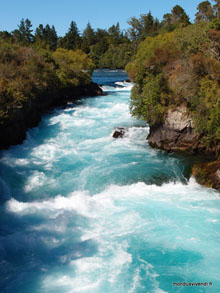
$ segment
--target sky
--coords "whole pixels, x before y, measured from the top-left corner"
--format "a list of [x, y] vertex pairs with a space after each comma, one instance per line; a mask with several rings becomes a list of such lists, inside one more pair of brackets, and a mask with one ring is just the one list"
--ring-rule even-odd
[[59, 36], [63, 36], [68, 30], [72, 20], [76, 22], [81, 33], [89, 21], [93, 29], [101, 28], [106, 29], [119, 21], [121, 29], [127, 29], [128, 27], [127, 21], [132, 16], [138, 17], [142, 14], [146, 14], [151, 10], [152, 15], [160, 20], [162, 19], [165, 13], [169, 13], [176, 4], [182, 6], [190, 17], [191, 21], [193, 21], [197, 6], [202, 0], [109, 0], [33, 0], [0, 0], [1, 9], [0, 10], [0, 30], [6, 30], [10, 32], [16, 28], [22, 18], [31, 20], [34, 29], [40, 24], [47, 25], [45, 24], [54, 25]]

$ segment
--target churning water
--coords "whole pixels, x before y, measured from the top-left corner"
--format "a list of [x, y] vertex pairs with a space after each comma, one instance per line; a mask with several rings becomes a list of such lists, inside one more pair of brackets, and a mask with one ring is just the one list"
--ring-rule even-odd
[[[45, 292], [64, 293], [85, 292], [89, 293], [176, 292], [220, 292], [220, 201], [218, 192], [199, 186], [192, 177], [189, 181], [185, 179], [187, 166], [183, 159], [150, 148], [146, 140], [148, 129], [145, 123], [132, 118], [129, 113], [129, 101], [131, 84], [122, 81], [128, 77], [122, 72], [103, 71], [95, 73], [94, 80], [101, 84], [108, 95], [104, 96], [84, 99], [64, 108], [58, 108], [44, 116], [39, 126], [28, 131], [27, 138], [22, 145], [12, 147], [0, 153], [0, 275], [0, 292]], [[209, 282], [213, 282], [213, 286], [197, 287], [173, 286], [173, 282]], [[129, 129], [124, 138], [115, 139], [111, 137], [116, 126], [122, 126]]]

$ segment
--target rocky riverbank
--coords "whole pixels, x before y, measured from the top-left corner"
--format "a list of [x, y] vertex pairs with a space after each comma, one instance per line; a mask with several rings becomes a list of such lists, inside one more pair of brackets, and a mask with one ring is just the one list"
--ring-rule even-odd
[[212, 162], [204, 163], [197, 164], [193, 166], [192, 173], [195, 178], [196, 178], [197, 182], [208, 187], [214, 188], [220, 190], [220, 158]]
[[175, 109], [169, 109], [166, 116], [163, 124], [158, 125], [154, 125], [150, 128], [150, 132], [148, 136], [148, 140], [150, 145], [154, 147], [168, 151], [182, 152], [186, 152], [188, 154], [202, 154], [206, 157], [209, 157], [213, 160], [210, 162], [204, 162], [196, 165], [192, 167], [192, 172], [197, 181], [201, 184], [213, 188], [220, 189], [220, 161], [219, 157], [220, 149], [220, 145], [207, 146], [204, 142], [201, 135], [194, 129], [193, 121], [185, 106], [182, 106]]
[[54, 107], [64, 105], [69, 101], [73, 101], [83, 96], [91, 96], [104, 95], [101, 89], [96, 83], [90, 83], [89, 85], [85, 86], [64, 88], [57, 91], [53, 90], [45, 92], [39, 96], [34, 98], [29, 98], [22, 106], [9, 109], [1, 119], [0, 122], [0, 149], [4, 149], [9, 147], [11, 145], [15, 145], [20, 143], [24, 140], [26, 136], [26, 132], [29, 128], [37, 126], [41, 119], [43, 113]]

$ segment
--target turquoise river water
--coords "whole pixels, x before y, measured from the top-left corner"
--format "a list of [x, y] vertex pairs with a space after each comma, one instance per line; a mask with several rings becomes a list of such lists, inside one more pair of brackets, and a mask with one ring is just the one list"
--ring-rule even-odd
[[[131, 117], [129, 113], [129, 99], [132, 84], [122, 81], [127, 78], [124, 72], [115, 71], [103, 71], [94, 73], [94, 80], [101, 84], [108, 95], [83, 99], [62, 108], [58, 108], [44, 116], [39, 126], [28, 131], [27, 138], [22, 144], [0, 152], [0, 292], [73, 293], [77, 292], [96, 293], [119, 293], [210, 292], [220, 292], [220, 198], [218, 192], [198, 185], [193, 178], [187, 178], [187, 159], [150, 148], [146, 139], [149, 129], [146, 124]], [[124, 138], [114, 139], [112, 134], [116, 126], [128, 127], [128, 131]], [[207, 282], [207, 286], [196, 286], [192, 287], [172, 284], [185, 282]]]

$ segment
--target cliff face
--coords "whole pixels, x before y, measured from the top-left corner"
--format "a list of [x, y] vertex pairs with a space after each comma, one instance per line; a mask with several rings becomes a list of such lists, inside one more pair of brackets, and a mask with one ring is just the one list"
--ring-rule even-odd
[[[220, 150], [220, 145], [207, 147], [202, 141], [200, 135], [196, 132], [194, 128], [192, 119], [185, 106], [181, 106], [173, 110], [168, 110], [164, 123], [160, 125], [155, 125], [150, 128], [150, 132], [148, 136], [148, 140], [150, 145], [154, 147], [168, 151], [181, 151], [192, 154], [199, 153], [207, 155], [210, 155], [214, 157], [218, 157]], [[216, 189], [220, 189], [220, 159], [215, 160], [215, 161], [197, 164], [193, 166], [192, 172], [195, 177], [197, 182], [208, 187], [211, 187]]]
[[194, 152], [198, 148], [199, 140], [199, 136], [193, 128], [193, 123], [192, 119], [188, 113], [185, 106], [181, 106], [173, 110], [169, 109], [165, 119], [164, 124], [154, 126], [150, 128], [150, 133], [148, 137], [148, 140], [151, 146], [155, 147], [169, 151], [181, 151]]
[[193, 165], [192, 173], [196, 179], [198, 183], [199, 183], [208, 187], [211, 187], [220, 190], [220, 159], [217, 160], [213, 162], [197, 164], [194, 167]]
[[156, 147], [168, 151], [181, 151], [189, 153], [202, 153], [207, 154], [214, 155], [218, 154], [220, 150], [220, 146], [211, 146], [207, 147], [201, 139], [201, 135], [194, 129], [192, 117], [190, 115], [185, 105], [183, 105], [173, 110], [169, 109], [167, 113], [163, 124], [155, 125], [150, 128], [150, 132], [148, 138], [149, 143], [152, 147]]
[[34, 99], [30, 98], [27, 101], [22, 107], [11, 108], [1, 120], [0, 123], [0, 150], [8, 147], [11, 145], [15, 145], [21, 143], [25, 138], [27, 129], [33, 127], [37, 126], [41, 119], [43, 113], [47, 111], [51, 108], [56, 106], [65, 105], [65, 103], [69, 101], [73, 101], [77, 99], [81, 96], [95, 96], [103, 94], [102, 90], [94, 83], [89, 84], [91, 85], [79, 87], [65, 88], [57, 92], [53, 91], [49, 92], [46, 92], [40, 96]]

